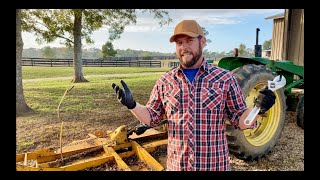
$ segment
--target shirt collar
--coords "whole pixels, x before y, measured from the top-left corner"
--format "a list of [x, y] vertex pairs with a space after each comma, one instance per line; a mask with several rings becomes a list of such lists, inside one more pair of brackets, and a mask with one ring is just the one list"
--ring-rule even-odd
[[[205, 61], [205, 59], [203, 56], [203, 60], [201, 65], [199, 69], [203, 69], [205, 72], [209, 73], [208, 63], [206, 59]], [[177, 72], [183, 72], [181, 62], [177, 68]]]

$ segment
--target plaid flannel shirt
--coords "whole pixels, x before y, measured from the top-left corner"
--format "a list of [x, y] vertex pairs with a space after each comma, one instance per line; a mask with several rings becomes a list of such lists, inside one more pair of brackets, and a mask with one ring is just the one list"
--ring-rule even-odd
[[162, 75], [153, 88], [149, 101], [146, 105], [151, 117], [150, 125], [154, 126], [160, 122], [163, 118], [163, 114], [167, 115], [168, 123], [168, 136], [167, 159], [167, 170], [180, 171], [217, 171], [230, 170], [228, 146], [227, 144], [225, 122], [227, 116], [232, 126], [237, 127], [239, 122], [240, 117], [247, 107], [241, 90], [232, 72], [207, 63], [204, 59], [192, 83], [190, 82], [183, 72], [180, 66], [169, 71]]

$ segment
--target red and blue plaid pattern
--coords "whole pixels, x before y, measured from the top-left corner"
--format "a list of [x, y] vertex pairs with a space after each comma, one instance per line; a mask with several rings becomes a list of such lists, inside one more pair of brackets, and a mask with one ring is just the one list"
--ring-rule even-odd
[[150, 99], [146, 105], [151, 117], [150, 125], [154, 126], [162, 120], [164, 112], [168, 120], [168, 137], [167, 160], [167, 170], [180, 171], [217, 171], [230, 170], [225, 123], [227, 116], [232, 125], [237, 127], [240, 115], [247, 109], [242, 92], [232, 72], [209, 64], [204, 60], [192, 84], [183, 73], [181, 65], [180, 66], [165, 73], [156, 83], [151, 94]]

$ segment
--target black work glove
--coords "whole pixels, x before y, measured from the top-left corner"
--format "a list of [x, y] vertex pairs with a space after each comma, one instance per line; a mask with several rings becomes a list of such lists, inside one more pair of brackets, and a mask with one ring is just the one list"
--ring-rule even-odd
[[120, 81], [124, 89], [124, 90], [122, 89], [114, 83], [112, 83], [112, 87], [115, 91], [116, 92], [118, 101], [124, 105], [127, 106], [128, 109], [132, 109], [136, 107], [136, 103], [133, 99], [132, 94], [125, 82], [122, 80]]
[[139, 125], [135, 127], [135, 132], [138, 136], [139, 135], [143, 134], [146, 130], [152, 128], [150, 126], [143, 124], [139, 124]]
[[133, 134], [134, 131], [137, 135], [139, 135], [143, 134], [146, 130], [151, 128], [152, 127], [141, 123], [140, 124], [136, 126], [132, 129], [127, 132], [128, 137], [129, 136]]
[[259, 91], [260, 93], [256, 99], [255, 100], [255, 105], [258, 107], [260, 107], [260, 110], [258, 114], [263, 114], [269, 110], [275, 103], [276, 96], [275, 96], [274, 92], [269, 89], [267, 87], [260, 91]]

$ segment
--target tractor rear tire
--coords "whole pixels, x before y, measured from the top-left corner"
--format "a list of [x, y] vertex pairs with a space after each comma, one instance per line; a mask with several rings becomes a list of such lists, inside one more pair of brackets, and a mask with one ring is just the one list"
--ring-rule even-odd
[[[229, 149], [229, 152], [233, 154], [238, 158], [244, 160], [250, 161], [257, 160], [262, 157], [269, 153], [273, 148], [280, 137], [284, 127], [285, 119], [286, 108], [285, 97], [283, 88], [274, 91], [276, 97], [276, 101], [272, 108], [271, 108], [262, 116], [257, 120], [255, 129], [240, 130], [236, 129], [228, 123], [226, 124], [227, 132], [227, 137]], [[246, 99], [247, 107], [253, 107], [254, 105], [253, 101], [258, 95], [260, 90], [264, 88], [267, 84], [268, 80], [273, 80], [275, 76], [270, 68], [268, 68], [262, 65], [248, 64], [233, 70], [233, 72], [239, 84]]]
[[300, 99], [298, 103], [297, 110], [297, 125], [303, 129], [304, 129], [304, 94]]

